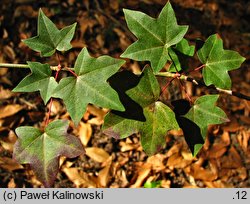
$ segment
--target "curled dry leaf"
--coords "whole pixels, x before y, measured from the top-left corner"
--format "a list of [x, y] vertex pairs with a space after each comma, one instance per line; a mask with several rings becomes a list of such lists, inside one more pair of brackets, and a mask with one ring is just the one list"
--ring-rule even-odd
[[247, 131], [242, 131], [241, 133], [237, 135], [237, 139], [241, 147], [245, 153], [245, 154], [249, 153], [249, 144], [248, 146], [250, 139], [250, 131], [249, 131], [245, 130]]
[[207, 169], [203, 168], [200, 164], [198, 164], [195, 163], [191, 165], [191, 172], [190, 172], [193, 177], [197, 180], [212, 181], [216, 180], [218, 177], [218, 176], [217, 172], [213, 172], [211, 169], [205, 168]]
[[88, 123], [86, 123], [80, 122], [79, 126], [79, 130], [78, 131], [79, 137], [81, 141], [81, 142], [84, 146], [88, 146], [87, 145], [91, 137], [92, 133], [92, 128], [90, 124]]
[[119, 144], [121, 147], [121, 152], [124, 152], [134, 150], [139, 148], [140, 146], [140, 144], [139, 143], [135, 144], [133, 143], [129, 143], [121, 141]]
[[226, 168], [230, 169], [239, 168], [243, 166], [242, 160], [241, 157], [237, 151], [232, 145], [230, 149], [229, 148], [228, 154], [223, 156], [223, 158], [222, 156], [220, 160], [221, 166], [221, 168]]
[[112, 157], [111, 155], [105, 163], [105, 167], [101, 170], [99, 171], [98, 176], [98, 182], [101, 187], [107, 187], [107, 185], [109, 181], [110, 174], [110, 170], [112, 162]]
[[11, 178], [9, 182], [8, 183], [8, 188], [16, 188], [16, 184], [14, 178]]
[[211, 158], [219, 158], [224, 154], [225, 154], [227, 150], [226, 146], [222, 143], [217, 143], [219, 144], [215, 144], [209, 149], [208, 153], [208, 157]]
[[55, 99], [53, 99], [51, 110], [51, 115], [53, 115], [53, 116], [58, 114], [59, 113], [60, 113], [63, 108], [59, 101]]
[[138, 175], [136, 182], [132, 185], [129, 187], [133, 188], [137, 188], [141, 187], [144, 181], [149, 175], [151, 171], [151, 164], [148, 164], [146, 163], [142, 165], [139, 170]]
[[184, 168], [193, 162], [191, 161], [193, 160], [186, 160], [178, 153], [173, 154], [171, 157], [170, 156], [167, 162], [167, 166], [171, 169], [176, 168]]
[[0, 100], [10, 99], [8, 98], [12, 97], [13, 93], [8, 89], [4, 89], [1, 85], [0, 88]]
[[6, 150], [12, 152], [13, 152], [14, 145], [17, 139], [17, 137], [13, 131], [11, 131], [13, 130], [9, 131], [8, 137], [6, 138], [1, 139], [0, 142], [1, 146]]
[[176, 153], [180, 152], [183, 147], [183, 143], [178, 143], [176, 142], [168, 151], [166, 155], [166, 157], [169, 157]]
[[158, 172], [164, 170], [166, 167], [164, 163], [164, 159], [167, 157], [163, 154], [158, 154], [148, 157], [147, 162], [149, 164], [152, 166], [152, 169]]
[[109, 154], [104, 150], [100, 148], [94, 147], [90, 147], [85, 149], [86, 153], [87, 157], [88, 156], [95, 161], [98, 162], [102, 163], [103, 162], [107, 161], [109, 157]]
[[107, 109], [102, 109], [97, 107], [93, 105], [88, 105], [87, 110], [90, 114], [95, 116], [95, 117], [88, 120], [88, 123], [96, 125], [102, 125], [104, 121], [104, 118], [108, 111]]
[[17, 104], [9, 104], [11, 105], [1, 106], [0, 109], [0, 119], [8, 117], [14, 115], [18, 112], [23, 109], [23, 107]]
[[97, 187], [96, 184], [94, 177], [89, 176], [88, 174], [82, 171], [81, 171], [77, 168], [68, 168], [64, 167], [62, 170], [67, 176], [76, 186], [77, 187], [90, 187], [95, 188]]

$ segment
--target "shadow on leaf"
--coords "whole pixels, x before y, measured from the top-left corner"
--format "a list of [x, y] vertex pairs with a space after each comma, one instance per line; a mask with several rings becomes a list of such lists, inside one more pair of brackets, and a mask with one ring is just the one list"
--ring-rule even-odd
[[143, 113], [143, 108], [137, 103], [130, 98], [125, 92], [130, 89], [136, 87], [139, 82], [142, 75], [140, 77], [136, 75], [129, 71], [125, 70], [117, 73], [110, 77], [108, 81], [109, 81], [111, 87], [118, 93], [120, 101], [121, 101], [125, 108], [125, 111], [121, 112], [121, 111], [112, 110], [111, 112], [117, 115], [128, 119], [132, 119], [144, 122], [146, 121], [146, 119]]
[[180, 127], [183, 131], [185, 140], [189, 147], [193, 155], [195, 155], [198, 153], [199, 147], [202, 144], [204, 144], [204, 140], [201, 133], [201, 130], [198, 125], [197, 125], [192, 121], [182, 116], [183, 115], [184, 115], [188, 112], [191, 107], [189, 102], [186, 100], [180, 99], [182, 100], [177, 100], [172, 102], [172, 106], [173, 105], [176, 118], [177, 121]]

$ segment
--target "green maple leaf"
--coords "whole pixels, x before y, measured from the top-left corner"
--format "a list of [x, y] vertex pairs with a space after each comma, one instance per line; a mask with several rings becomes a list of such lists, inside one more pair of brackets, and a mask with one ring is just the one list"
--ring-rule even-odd
[[116, 138], [124, 138], [139, 132], [141, 135], [141, 143], [145, 151], [148, 155], [152, 155], [162, 148], [165, 144], [165, 137], [168, 131], [172, 129], [180, 129], [176, 121], [174, 112], [167, 106], [161, 102], [157, 101], [159, 97], [160, 93], [160, 88], [151, 68], [148, 67], [144, 69], [142, 77], [139, 83], [136, 87], [131, 89], [126, 92], [130, 98], [142, 106], [144, 115], [146, 119], [145, 122], [124, 118], [120, 116], [110, 113], [106, 115], [104, 124], [102, 128], [105, 134], [110, 135]]
[[18, 139], [14, 147], [13, 158], [22, 164], [30, 164], [39, 179], [47, 187], [52, 185], [58, 172], [59, 166], [58, 161], [60, 156], [65, 156], [71, 158], [78, 156], [84, 152], [83, 146], [78, 138], [74, 136], [67, 134], [67, 130], [69, 125], [69, 121], [57, 120], [50, 123], [45, 129], [45, 131], [41, 131], [36, 128], [28, 126], [18, 127], [16, 130], [16, 134], [18, 135]]
[[207, 86], [213, 84], [217, 87], [223, 89], [231, 89], [231, 80], [228, 71], [236, 69], [240, 67], [243, 62], [244, 62], [245, 58], [241, 56], [241, 55], [234, 51], [228, 50], [224, 50], [223, 47], [223, 41], [220, 39], [218, 35], [214, 34], [209, 37], [206, 41], [202, 48], [197, 52], [199, 59], [205, 66], [202, 71], [202, 76], [203, 74], [204, 81]]
[[75, 73], [79, 76], [75, 77], [70, 77], [64, 78], [60, 81], [58, 86], [54, 91], [53, 97], [62, 98], [70, 115], [75, 124], [78, 124], [86, 110], [87, 105], [90, 103], [94, 104], [98, 106], [118, 110], [125, 110], [119, 99], [118, 95], [111, 87], [107, 82], [108, 78], [118, 71], [118, 70], [125, 61], [107, 56], [102, 56], [98, 58], [92, 58], [85, 47], [79, 54], [74, 67]]
[[[214, 124], [219, 124], [224, 123], [229, 121], [226, 115], [223, 110], [216, 106], [215, 104], [218, 99], [219, 95], [206, 95], [201, 97], [200, 97], [195, 101], [193, 106], [192, 107], [188, 112], [188, 113], [183, 116], [184, 117], [194, 122], [200, 128], [201, 134], [204, 140], [204, 142], [207, 134], [207, 132], [208, 126]], [[196, 144], [194, 147], [194, 153], [192, 154], [196, 155], [199, 151], [201, 148], [203, 144]]]
[[45, 104], [47, 103], [50, 98], [52, 93], [56, 87], [57, 83], [54, 78], [55, 77], [51, 77], [52, 72], [49, 65], [47, 64], [43, 64], [36, 62], [27, 62], [30, 68], [32, 73], [24, 78], [12, 91], [15, 92], [27, 92], [40, 91], [40, 94]]
[[23, 40], [23, 42], [27, 45], [33, 50], [40, 52], [42, 56], [46, 57], [50, 56], [54, 54], [56, 50], [61, 51], [66, 51], [72, 48], [70, 42], [73, 38], [76, 26], [76, 23], [73, 24], [62, 29], [61, 30], [57, 29], [56, 25], [47, 17], [46, 16], [40, 8], [39, 12], [38, 21], [38, 35], [34, 37], [27, 39]]
[[166, 63], [168, 59], [168, 50], [171, 46], [176, 44], [181, 41], [186, 32], [187, 32], [188, 26], [179, 26], [177, 23], [174, 11], [169, 1], [164, 7], [161, 12], [157, 20], [141, 12], [124, 9], [125, 17], [127, 23], [129, 28], [132, 32], [138, 39], [136, 42], [129, 46], [126, 50], [121, 56], [122, 57], [128, 58], [140, 61], [150, 61], [154, 72], [158, 72], [163, 68]]

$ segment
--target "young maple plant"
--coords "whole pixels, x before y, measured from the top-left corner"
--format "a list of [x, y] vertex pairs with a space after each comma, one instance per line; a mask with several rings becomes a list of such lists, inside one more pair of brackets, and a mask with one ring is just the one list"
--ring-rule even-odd
[[[89, 55], [87, 48], [83, 48], [76, 60], [74, 68], [62, 67], [59, 59], [58, 66], [53, 66], [36, 62], [27, 62], [27, 65], [1, 65], [7, 67], [23, 67], [30, 68], [31, 74], [25, 77], [12, 91], [17, 92], [30, 92], [39, 91], [45, 105], [48, 103], [49, 110], [45, 120], [45, 127], [41, 130], [31, 126], [17, 127], [16, 132], [18, 139], [14, 148], [13, 157], [21, 164], [30, 164], [36, 175], [46, 187], [52, 186], [59, 169], [59, 157], [64, 156], [72, 158], [84, 153], [84, 148], [78, 138], [67, 133], [70, 121], [64, 120], [58, 120], [50, 121], [50, 114], [53, 98], [58, 98], [62, 99], [73, 122], [77, 126], [86, 110], [87, 105], [91, 104], [112, 110], [105, 117], [102, 132], [115, 138], [123, 139], [135, 133], [139, 133], [141, 138], [141, 144], [145, 152], [149, 155], [155, 154], [165, 146], [165, 138], [168, 131], [182, 129], [187, 143], [193, 155], [197, 155], [204, 143], [207, 133], [208, 126], [212, 124], [220, 124], [229, 121], [225, 113], [216, 104], [219, 95], [205, 95], [198, 98], [194, 101], [186, 94], [188, 100], [183, 100], [172, 101], [170, 106], [159, 98], [174, 80], [178, 80], [182, 89], [184, 89], [183, 81], [190, 81], [197, 85], [212, 86], [218, 91], [250, 100], [248, 96], [231, 91], [231, 81], [228, 71], [239, 68], [245, 59], [236, 52], [229, 50], [224, 50], [222, 40], [217, 34], [211, 35], [196, 53], [194, 44], [190, 46], [184, 37], [189, 26], [178, 25], [172, 5], [168, 2], [163, 8], [159, 16], [155, 19], [141, 12], [124, 9], [125, 17], [128, 27], [138, 40], [130, 45], [120, 57], [140, 61], [149, 61], [150, 65], [146, 65], [139, 76], [134, 74], [123, 71], [118, 72], [126, 60], [103, 56], [94, 58]], [[22, 41], [33, 50], [40, 52], [43, 57], [51, 56], [59, 51], [64, 52], [71, 49], [71, 43], [76, 27], [76, 23], [59, 30], [51, 20], [40, 9], [38, 19], [38, 35]], [[198, 68], [192, 69], [182, 65], [184, 57], [192, 57], [196, 54], [202, 65]], [[187, 75], [194, 70], [202, 72], [203, 82], [199, 82]], [[166, 77], [170, 79], [162, 91], [157, 78]], [[63, 78], [59, 81], [58, 74], [62, 69], [71, 72], [70, 76]], [[54, 76], [52, 70], [56, 71]]]

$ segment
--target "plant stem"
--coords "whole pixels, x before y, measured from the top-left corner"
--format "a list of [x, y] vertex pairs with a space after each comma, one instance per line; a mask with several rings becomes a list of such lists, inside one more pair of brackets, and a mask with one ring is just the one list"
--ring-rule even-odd
[[28, 68], [29, 68], [29, 65], [27, 64], [14, 64], [4, 63], [0, 63], [0, 68], [25, 68], [23, 69]]
[[[245, 95], [241, 93], [233, 91], [220, 89], [219, 88], [215, 88], [217, 91], [222, 92], [229, 95], [235, 96], [242, 99], [246, 99], [246, 100], [250, 101], [250, 96]], [[16, 64], [4, 63], [0, 63], [0, 68], [16, 68], [27, 69], [29, 68], [28, 64]], [[184, 75], [180, 75], [179, 78], [179, 79], [192, 82], [193, 83], [196, 85], [204, 85], [200, 82], [199, 82], [191, 77], [189, 77]], [[159, 72], [155, 74], [157, 76], [174, 78], [176, 77], [176, 73], [166, 72]], [[54, 71], [58, 71], [59, 67], [57, 66], [50, 66], [50, 69]], [[74, 68], [70, 68], [66, 67], [68, 68], [61, 68], [60, 70], [66, 71], [73, 70], [74, 70]], [[192, 71], [201, 69], [205, 66], [203, 65], [200, 66], [195, 69]]]
[[72, 68], [65, 67], [65, 70], [69, 71], [70, 73], [76, 77], [78, 77], [78, 76], [72, 69]]
[[196, 68], [195, 68], [192, 70], [186, 73], [187, 74], [189, 74], [193, 72], [196, 72], [202, 69], [207, 65], [203, 64], [202, 65]]
[[161, 96], [169, 85], [177, 78], [175, 77], [173, 78], [169, 81], [167, 83], [162, 89], [160, 95]]
[[[28, 69], [30, 68], [28, 64], [16, 64], [4, 63], [0, 63], [0, 68], [11, 68], [24, 69]], [[57, 71], [58, 67], [59, 66], [50, 66], [50, 69], [54, 71]], [[72, 70], [74, 69], [72, 68], [67, 68]], [[62, 70], [67, 70], [63, 68]]]
[[[159, 76], [166, 77], [175, 78], [176, 77], [176, 73], [166, 72], [159, 72], [154, 75]], [[183, 80], [186, 80], [186, 76], [182, 75], [179, 75], [179, 78]]]
[[[61, 70], [62, 69], [61, 64], [60, 57], [58, 53], [56, 53], [58, 61], [58, 64], [56, 70], [55, 81], [57, 81], [59, 74], [59, 73]], [[49, 123], [49, 121], [51, 113], [53, 101], [53, 98], [50, 99], [50, 100], [48, 112], [45, 123], [45, 128]]]

